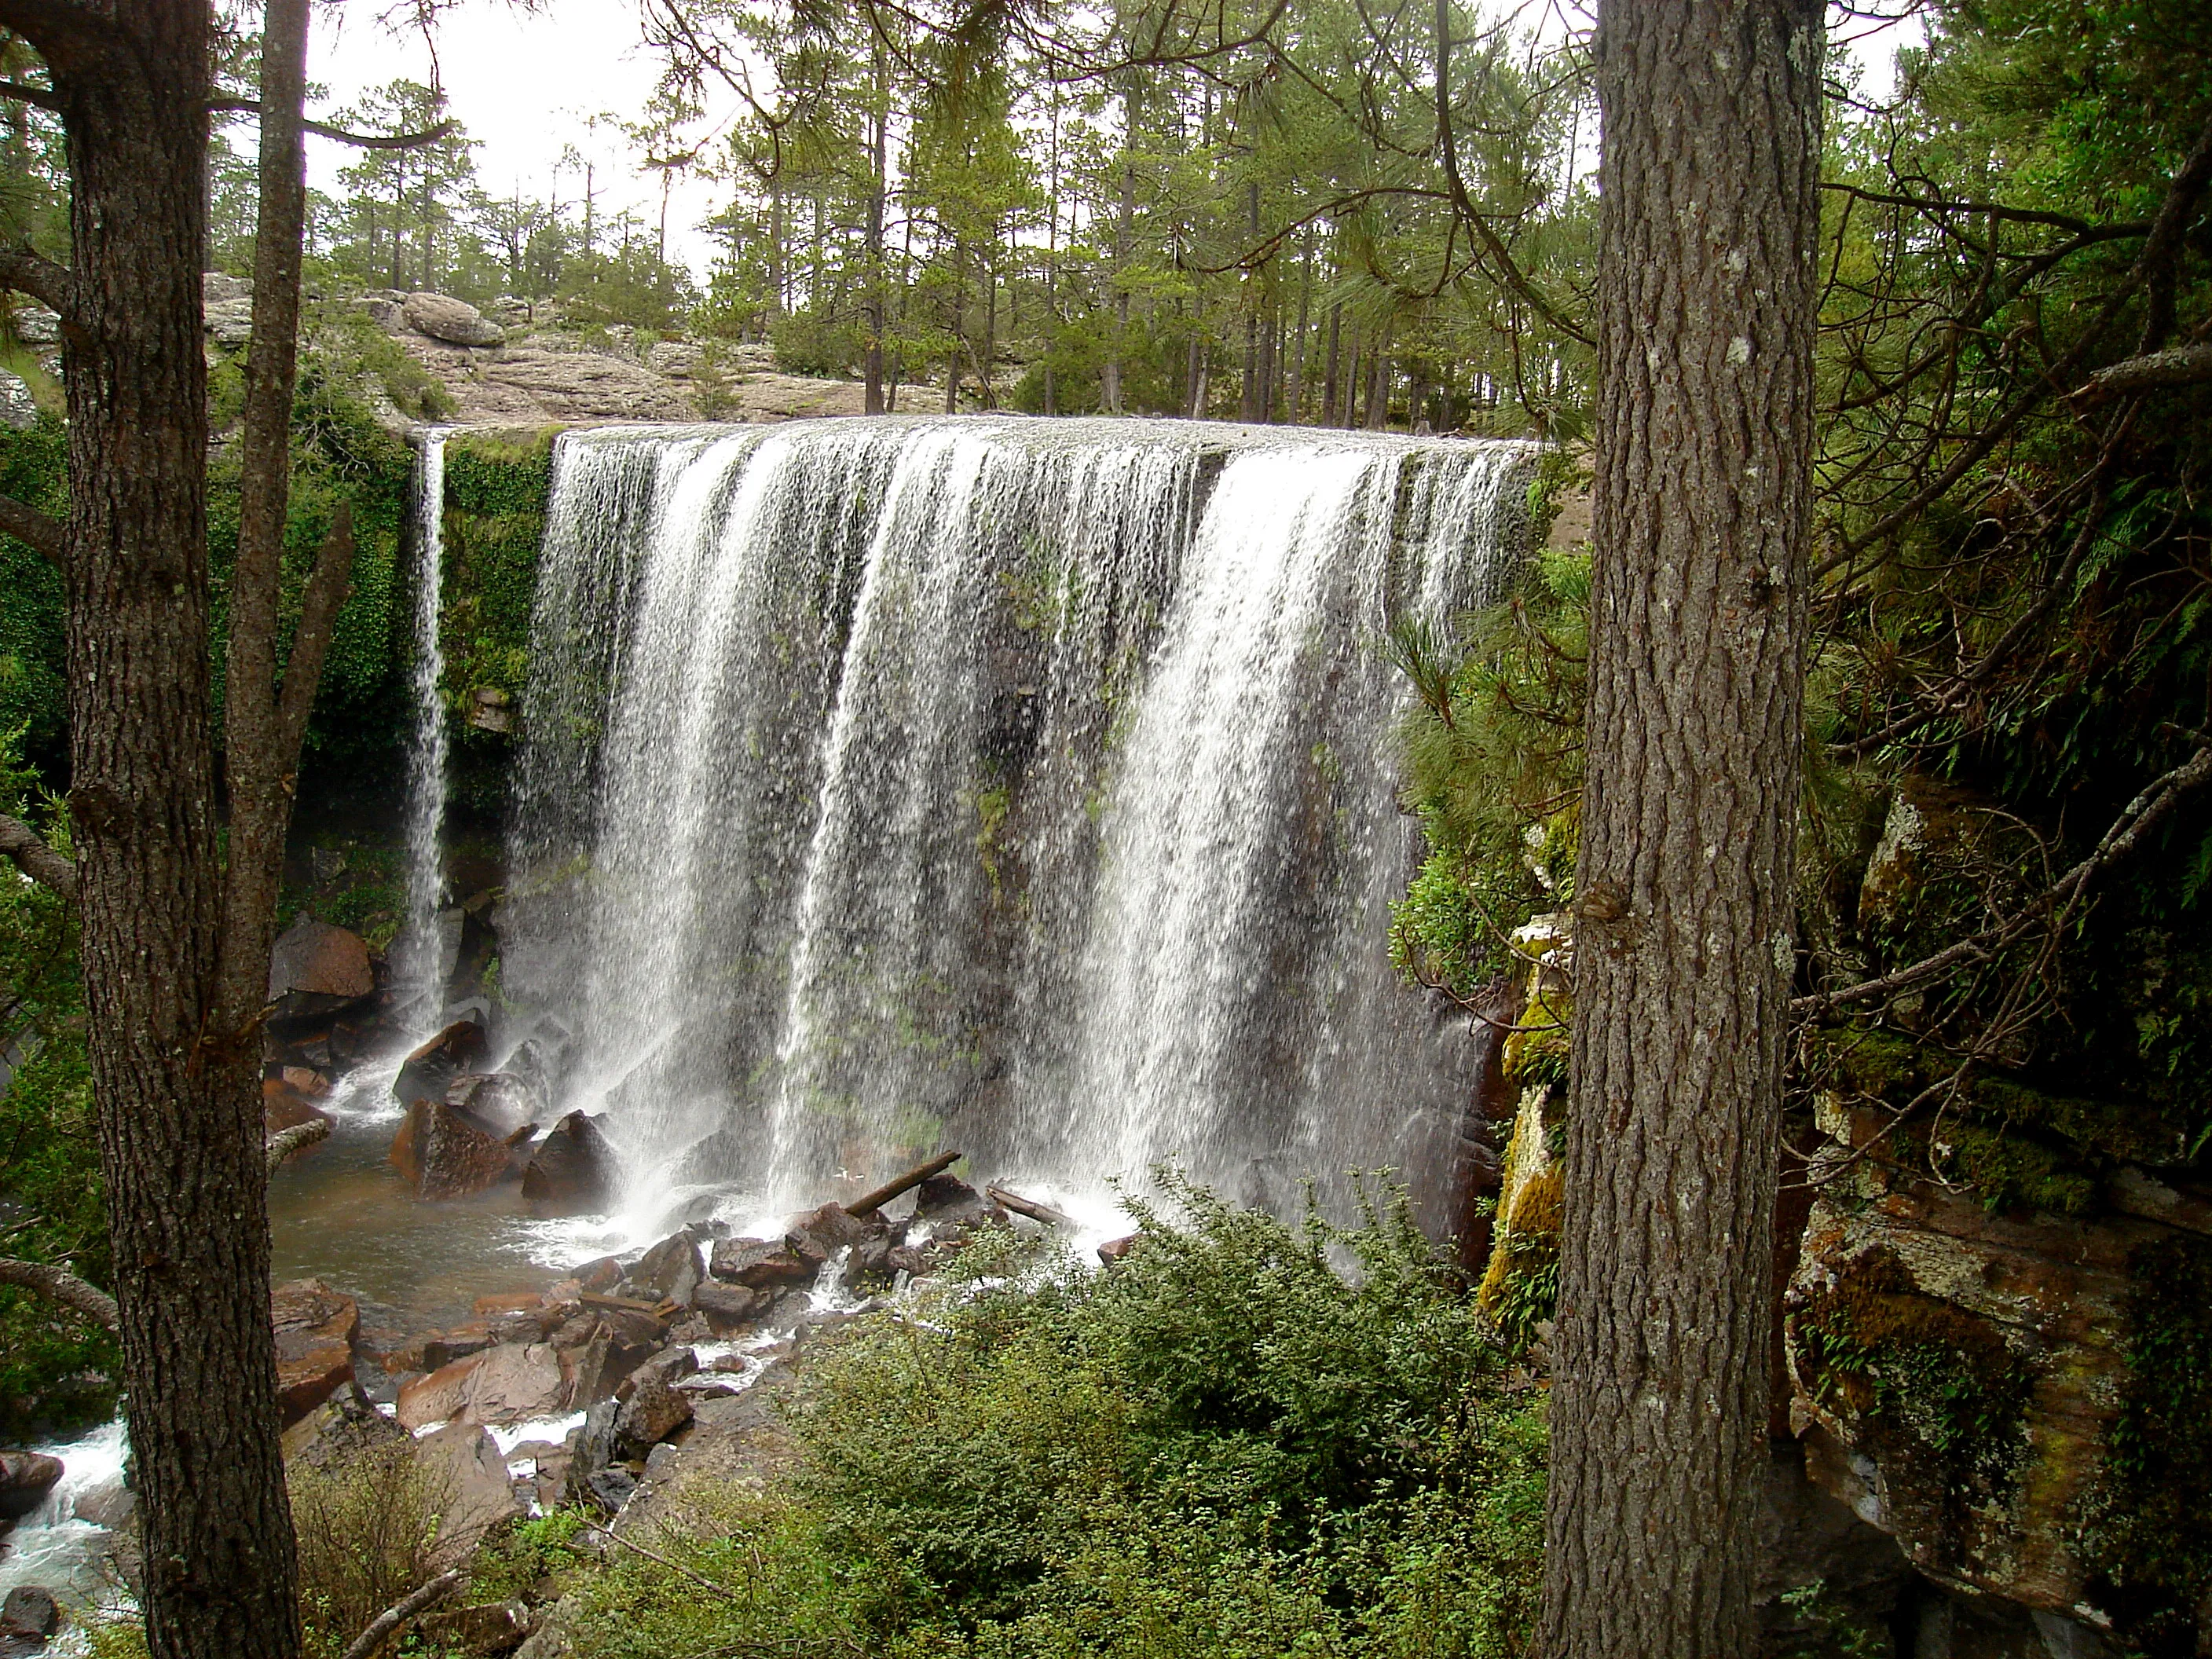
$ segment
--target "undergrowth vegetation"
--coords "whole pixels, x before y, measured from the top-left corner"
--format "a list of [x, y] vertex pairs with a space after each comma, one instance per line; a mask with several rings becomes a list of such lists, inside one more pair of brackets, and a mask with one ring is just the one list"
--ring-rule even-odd
[[1182, 1225], [1146, 1210], [1137, 1247], [1103, 1273], [999, 1234], [964, 1253], [958, 1282], [917, 1306], [857, 1321], [815, 1352], [790, 1418], [797, 1466], [767, 1495], [723, 1486], [687, 1534], [651, 1540], [659, 1561], [626, 1552], [574, 1576], [563, 1606], [579, 1652], [602, 1659], [712, 1651], [1031, 1658], [1247, 1654], [1469, 1659], [1522, 1650], [1540, 1583], [1544, 1424], [1539, 1395], [1507, 1391], [1504, 1355], [1454, 1274], [1400, 1208], [1373, 1211], [1358, 1230], [1290, 1225], [1176, 1182]]

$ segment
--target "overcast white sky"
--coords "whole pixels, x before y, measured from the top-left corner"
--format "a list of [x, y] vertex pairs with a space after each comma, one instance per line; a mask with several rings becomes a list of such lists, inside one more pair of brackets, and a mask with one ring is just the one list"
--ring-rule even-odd
[[[650, 228], [661, 211], [659, 180], [638, 176], [620, 132], [588, 126], [594, 114], [632, 118], [651, 95], [659, 65], [641, 45], [637, 0], [544, 0], [540, 9], [526, 13], [500, 0], [473, 0], [448, 14], [440, 26], [436, 60], [453, 112], [480, 144], [476, 161], [485, 190], [545, 197], [554, 186], [553, 169], [567, 144], [599, 161], [599, 211], [611, 218], [628, 206]], [[343, 0], [316, 10], [309, 75], [329, 91], [313, 112], [324, 114], [397, 77], [430, 81], [431, 53], [418, 33], [386, 30], [379, 0]], [[714, 186], [690, 182], [675, 187], [668, 217], [670, 250], [703, 274], [712, 256], [712, 244], [696, 227], [719, 205]], [[1838, 21], [1836, 37], [1850, 40], [1876, 87], [1886, 89], [1900, 30], [1870, 31], [1866, 23]], [[326, 141], [310, 140], [310, 172], [316, 186], [335, 191], [337, 173], [358, 155]], [[1542, 15], [1549, 32], [1562, 27], [1562, 13], [1577, 9], [1565, 0], [1482, 0], [1485, 12]], [[565, 177], [557, 181], [564, 201], [580, 194], [581, 180]]]

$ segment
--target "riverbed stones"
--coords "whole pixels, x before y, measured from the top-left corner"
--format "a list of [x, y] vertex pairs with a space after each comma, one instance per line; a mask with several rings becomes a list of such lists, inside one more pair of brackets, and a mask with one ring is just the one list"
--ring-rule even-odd
[[360, 1321], [356, 1298], [331, 1288], [319, 1279], [309, 1279], [281, 1285], [271, 1294], [271, 1313], [276, 1346], [278, 1395], [283, 1423], [288, 1428], [353, 1382], [355, 1375], [354, 1345]]
[[44, 1588], [32, 1585], [20, 1585], [10, 1589], [0, 1604], [0, 1659], [20, 1654], [27, 1655], [40, 1651], [61, 1626], [62, 1614], [54, 1595]]
[[672, 1349], [640, 1366], [623, 1384], [614, 1429], [617, 1451], [630, 1456], [643, 1457], [653, 1446], [691, 1420], [695, 1406], [690, 1397], [674, 1385], [677, 1380], [697, 1370], [696, 1355], [688, 1347]]
[[395, 1406], [395, 1421], [412, 1432], [459, 1417], [471, 1374], [483, 1363], [488, 1350], [450, 1362], [427, 1374], [410, 1379], [400, 1387]]
[[36, 1510], [65, 1472], [60, 1459], [32, 1451], [0, 1451], [0, 1529]]
[[505, 337], [505, 331], [483, 315], [475, 307], [450, 296], [428, 292], [410, 293], [401, 306], [401, 313], [408, 326], [420, 333], [449, 344], [474, 348], [501, 345]]
[[559, 1415], [569, 1409], [574, 1378], [560, 1352], [546, 1342], [507, 1343], [490, 1347], [469, 1370], [459, 1389], [454, 1418], [501, 1426]]
[[618, 1161], [597, 1119], [577, 1109], [562, 1117], [537, 1148], [523, 1170], [522, 1195], [534, 1214], [543, 1218], [602, 1212], [611, 1200], [618, 1174]]

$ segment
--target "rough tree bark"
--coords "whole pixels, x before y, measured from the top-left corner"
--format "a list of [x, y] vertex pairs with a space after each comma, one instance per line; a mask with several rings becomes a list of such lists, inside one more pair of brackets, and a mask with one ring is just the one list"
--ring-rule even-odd
[[1783, 1049], [1791, 963], [1811, 449], [1821, 9], [1815, 0], [1698, 0], [1667, 7], [1610, 0], [1600, 8], [1597, 52], [1604, 120], [1595, 538], [1571, 1121], [1554, 1391], [1542, 1645], [1547, 1659], [1731, 1659], [1753, 1651], [1754, 1519], [1765, 1465], [1771, 1261]]

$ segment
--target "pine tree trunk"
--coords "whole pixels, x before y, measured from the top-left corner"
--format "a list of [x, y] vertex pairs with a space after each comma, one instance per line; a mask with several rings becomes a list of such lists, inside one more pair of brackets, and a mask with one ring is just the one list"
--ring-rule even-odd
[[[866, 230], [866, 253], [868, 293], [866, 312], [869, 333], [865, 356], [864, 413], [873, 416], [885, 413], [884, 375], [884, 231], [887, 185], [887, 107], [880, 105], [870, 113], [870, 181]], [[878, 38], [872, 50], [872, 65], [878, 97], [886, 75], [884, 49]]]
[[278, 1448], [255, 1032], [222, 1029], [214, 1014], [222, 898], [215, 813], [204, 480], [208, 424], [199, 284], [205, 232], [210, 14], [204, 0], [143, 0], [82, 22], [76, 7], [40, 8], [27, 29], [51, 67], [69, 143], [75, 301], [64, 334], [72, 486], [67, 539], [70, 720], [88, 1034], [115, 1264], [128, 1419], [144, 1537], [147, 1636], [155, 1659], [290, 1659], [300, 1651], [286, 1501]]
[[1701, 0], [1668, 8], [1610, 0], [1601, 9], [1597, 48], [1603, 115], [1595, 533], [1571, 1118], [1552, 1431], [1543, 1650], [1548, 1659], [1739, 1659], [1754, 1651], [1755, 1529], [1765, 1469], [1772, 1233], [1782, 1062], [1791, 963], [1809, 500], [1822, 11], [1814, 0]]

